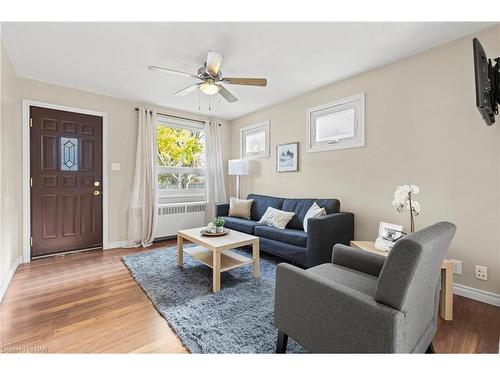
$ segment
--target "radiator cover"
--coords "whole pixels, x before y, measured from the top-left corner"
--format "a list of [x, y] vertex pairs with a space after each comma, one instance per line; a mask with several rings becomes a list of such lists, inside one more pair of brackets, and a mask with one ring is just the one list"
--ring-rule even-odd
[[177, 230], [192, 228], [197, 227], [201, 227], [205, 225], [205, 217], [206, 203], [202, 201], [200, 202], [166, 203], [158, 205], [158, 217], [156, 238], [171, 236], [175, 236]]

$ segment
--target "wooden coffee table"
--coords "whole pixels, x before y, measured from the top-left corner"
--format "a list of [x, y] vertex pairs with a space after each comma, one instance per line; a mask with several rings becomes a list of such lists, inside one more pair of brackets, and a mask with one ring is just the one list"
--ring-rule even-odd
[[[177, 266], [183, 267], [183, 254], [185, 253], [213, 269], [213, 292], [216, 293], [220, 291], [220, 276], [221, 272], [227, 271], [253, 262], [253, 273], [256, 278], [260, 277], [259, 256], [259, 238], [251, 235], [232, 230], [227, 235], [216, 237], [202, 236], [200, 232], [204, 227], [177, 231]], [[252, 259], [243, 256], [231, 250], [246, 245], [252, 245]], [[184, 239], [200, 246], [183, 248]]]

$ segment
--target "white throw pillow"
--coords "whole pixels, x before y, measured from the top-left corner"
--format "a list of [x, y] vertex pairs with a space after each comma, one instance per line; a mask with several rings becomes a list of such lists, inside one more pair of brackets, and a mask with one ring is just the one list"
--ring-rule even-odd
[[230, 204], [229, 211], [228, 215], [232, 217], [238, 217], [246, 219], [250, 219], [251, 213], [251, 208], [253, 201], [253, 199], [245, 200], [232, 197], [230, 199]]
[[288, 212], [280, 210], [270, 207], [268, 207], [266, 211], [260, 220], [259, 223], [275, 227], [279, 229], [284, 229], [288, 223], [293, 217], [296, 214], [293, 212]]
[[303, 222], [304, 232], [308, 233], [307, 232], [307, 228], [308, 220], [310, 218], [314, 218], [326, 215], [326, 211], [324, 207], [319, 207], [315, 201], [311, 207], [310, 207], [305, 216]]

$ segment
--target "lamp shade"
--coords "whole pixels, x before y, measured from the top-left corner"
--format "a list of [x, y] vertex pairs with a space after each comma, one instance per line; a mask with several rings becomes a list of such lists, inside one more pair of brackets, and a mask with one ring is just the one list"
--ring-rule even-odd
[[229, 160], [228, 163], [228, 174], [231, 175], [248, 175], [249, 173], [249, 161], [244, 159], [236, 159], [234, 160]]

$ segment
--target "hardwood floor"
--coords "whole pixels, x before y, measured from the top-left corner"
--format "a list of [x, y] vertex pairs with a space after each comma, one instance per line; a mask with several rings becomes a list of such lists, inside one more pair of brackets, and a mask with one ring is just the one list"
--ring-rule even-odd
[[[118, 249], [107, 251], [92, 251], [36, 260], [19, 267], [0, 306], [0, 346], [4, 350], [22, 350], [35, 347], [38, 351], [54, 353], [74, 352], [81, 353], [118, 353], [139, 352], [188, 353], [180, 341], [154, 307], [146, 295], [134, 280], [120, 259], [125, 255], [143, 251], [143, 249]], [[154, 247], [175, 245], [172, 240]]]
[[433, 341], [434, 347], [437, 353], [500, 353], [500, 307], [495, 306], [483, 303], [460, 296], [454, 295], [454, 321], [445, 321], [440, 319], [438, 326], [438, 331]]
[[[70, 352], [83, 353], [188, 353], [186, 349], [132, 277], [120, 259], [125, 255], [150, 250], [136, 249], [118, 249], [109, 251], [93, 251], [37, 260], [19, 267], [0, 306], [0, 348], [4, 351], [34, 351], [56, 353]], [[500, 308], [454, 295], [454, 320], [450, 322], [441, 321], [433, 344], [437, 353], [499, 353]], [[165, 241], [153, 247], [175, 246], [175, 241]]]

